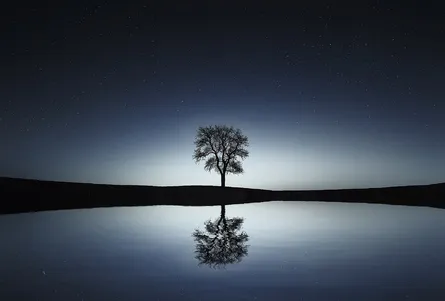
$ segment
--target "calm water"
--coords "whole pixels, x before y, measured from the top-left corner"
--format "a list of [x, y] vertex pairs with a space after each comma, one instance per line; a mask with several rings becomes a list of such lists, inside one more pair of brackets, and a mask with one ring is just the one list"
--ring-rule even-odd
[[272, 202], [256, 204], [225, 206], [225, 213], [221, 207], [188, 207], [166, 206], [76, 210], [0, 216], [0, 300], [85, 300], [168, 300], [380, 300], [445, 300], [445, 210], [428, 208], [359, 204], [340, 204], [293, 202]]

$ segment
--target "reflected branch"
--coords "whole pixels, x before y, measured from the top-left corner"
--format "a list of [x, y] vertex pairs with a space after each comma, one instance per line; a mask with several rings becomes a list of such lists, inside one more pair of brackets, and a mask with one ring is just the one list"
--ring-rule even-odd
[[205, 227], [205, 230], [196, 229], [193, 234], [194, 240], [196, 243], [195, 258], [199, 261], [199, 265], [205, 264], [213, 268], [221, 268], [228, 264], [232, 264], [241, 262], [242, 258], [248, 254], [248, 245], [246, 245], [249, 238], [246, 232], [241, 230], [244, 219], [239, 217], [230, 218], [226, 218], [224, 205], [222, 204], [220, 217], [213, 221], [209, 220], [204, 223]]

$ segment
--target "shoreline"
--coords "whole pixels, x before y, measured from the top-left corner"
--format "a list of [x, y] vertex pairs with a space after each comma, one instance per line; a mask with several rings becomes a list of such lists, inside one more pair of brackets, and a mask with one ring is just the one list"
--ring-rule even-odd
[[445, 209], [445, 183], [426, 185], [355, 189], [278, 191], [232, 187], [206, 186], [169, 186], [165, 187], [155, 186], [119, 185], [75, 183], [0, 177], [0, 196], [3, 201], [0, 204], [0, 214], [7, 214], [70, 209], [86, 209], [91, 208], [166, 205], [197, 206], [227, 205], [271, 201], [308, 201], [381, 204], [390, 205], [423, 206]]

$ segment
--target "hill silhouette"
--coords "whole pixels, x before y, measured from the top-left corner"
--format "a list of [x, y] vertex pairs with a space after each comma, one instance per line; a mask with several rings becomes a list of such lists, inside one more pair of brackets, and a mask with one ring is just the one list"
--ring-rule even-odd
[[89, 184], [0, 177], [0, 214], [30, 212], [49, 210], [74, 209], [104, 207], [129, 206], [168, 205], [201, 206], [224, 205], [270, 201], [314, 201], [360, 203], [369, 203], [395, 205], [424, 206], [439, 208], [445, 208], [445, 183], [427, 185], [356, 189], [279, 191], [230, 187], [208, 186], [176, 186], [168, 187], [124, 185]]

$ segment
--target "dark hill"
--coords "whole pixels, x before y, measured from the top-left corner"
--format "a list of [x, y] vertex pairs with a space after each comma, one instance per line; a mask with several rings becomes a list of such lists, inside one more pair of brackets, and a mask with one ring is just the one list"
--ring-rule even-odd
[[225, 204], [234, 204], [275, 200], [345, 202], [390, 204], [395, 205], [427, 206], [431, 207], [445, 208], [445, 183], [420, 186], [410, 186], [361, 189], [302, 191], [276, 191], [242, 188], [210, 186], [176, 186], [170, 187], [88, 184], [8, 178], [0, 178], [0, 214], [50, 210], [124, 206], [171, 205], [184, 205], [205, 206]]

